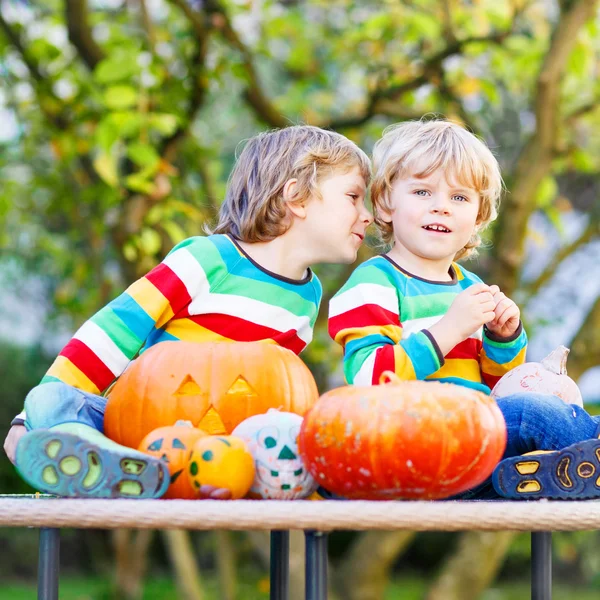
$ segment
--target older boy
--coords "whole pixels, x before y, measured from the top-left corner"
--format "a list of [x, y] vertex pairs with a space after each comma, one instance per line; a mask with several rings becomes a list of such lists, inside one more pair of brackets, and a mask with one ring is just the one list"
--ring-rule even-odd
[[339, 134], [308, 126], [297, 126], [258, 135], [247, 142], [232, 172], [216, 231], [207, 237], [189, 238], [174, 248], [164, 261], [85, 323], [58, 356], [39, 386], [27, 395], [24, 413], [15, 419], [4, 446], [9, 458], [14, 459], [22, 476], [37, 489], [65, 496], [100, 497], [160, 497], [168, 488], [168, 471], [161, 461], [106, 439], [102, 433], [106, 399], [102, 395], [135, 357], [153, 345], [165, 340], [212, 341], [273, 341], [299, 354], [310, 341], [322, 294], [321, 285], [309, 266], [319, 262], [352, 263], [372, 218], [363, 203], [371, 172], [368, 157], [354, 144]]

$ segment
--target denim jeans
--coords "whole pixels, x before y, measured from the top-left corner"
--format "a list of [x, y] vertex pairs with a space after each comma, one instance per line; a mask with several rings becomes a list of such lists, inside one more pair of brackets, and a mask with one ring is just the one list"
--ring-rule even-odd
[[103, 433], [104, 429], [104, 416], [107, 398], [80, 390], [63, 382], [53, 382], [39, 385], [31, 390], [25, 399], [25, 410], [26, 416], [25, 425], [28, 430], [43, 428], [47, 428], [64, 423], [75, 422], [86, 424]]
[[[522, 393], [498, 399], [497, 404], [503, 414], [507, 428], [507, 443], [503, 458], [518, 456], [536, 450], [558, 450], [575, 443], [600, 436], [600, 416], [591, 416], [583, 409], [575, 405], [567, 404], [557, 396], [528, 393]], [[478, 486], [453, 498], [474, 499], [490, 499], [500, 497], [494, 491], [490, 478]]]

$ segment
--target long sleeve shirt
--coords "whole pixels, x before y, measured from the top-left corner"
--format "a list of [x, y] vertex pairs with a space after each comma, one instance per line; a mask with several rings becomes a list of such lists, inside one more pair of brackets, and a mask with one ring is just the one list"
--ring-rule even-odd
[[62, 350], [41, 382], [60, 381], [89, 392], [101, 394], [121, 375], [130, 362], [149, 347], [166, 340], [209, 341], [270, 341], [299, 354], [311, 340], [322, 294], [321, 283], [310, 270], [304, 280], [291, 280], [269, 272], [254, 262], [229, 235], [213, 235], [187, 239], [175, 247], [160, 264], [84, 323]]
[[502, 375], [525, 361], [527, 337], [522, 324], [511, 338], [499, 338], [485, 328], [480, 329], [455, 347], [445, 357], [428, 329], [445, 315], [457, 295], [467, 288], [482, 281], [479, 277], [454, 262], [450, 270], [452, 280], [447, 282], [430, 281], [408, 273], [386, 256], [377, 256], [360, 265], [330, 302], [329, 313], [329, 331], [332, 338], [344, 348], [344, 373], [348, 383], [362, 385], [378, 384], [382, 372], [390, 370], [405, 380], [434, 380], [462, 385], [488, 393]]

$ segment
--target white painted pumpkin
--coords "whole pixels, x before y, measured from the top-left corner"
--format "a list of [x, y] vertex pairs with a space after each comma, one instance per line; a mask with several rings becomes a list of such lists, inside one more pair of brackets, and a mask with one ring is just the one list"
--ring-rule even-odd
[[267, 413], [249, 417], [238, 425], [231, 434], [245, 441], [255, 461], [256, 475], [250, 491], [250, 496], [272, 499], [294, 499], [308, 497], [316, 490], [317, 484], [304, 465], [298, 451], [298, 437], [303, 418], [297, 414], [270, 409]]
[[528, 392], [543, 394], [550, 394], [560, 397], [565, 403], [583, 406], [582, 396], [576, 383], [567, 375], [566, 364], [569, 349], [561, 345], [540, 362], [525, 363], [511, 370], [501, 378], [491, 392], [492, 397], [499, 398], [519, 393]]

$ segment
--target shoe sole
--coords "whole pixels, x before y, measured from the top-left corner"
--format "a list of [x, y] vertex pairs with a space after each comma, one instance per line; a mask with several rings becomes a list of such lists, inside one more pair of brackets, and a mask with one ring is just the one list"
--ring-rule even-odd
[[510, 458], [501, 461], [494, 471], [492, 477], [493, 486], [502, 497], [513, 499], [541, 498], [558, 499], [574, 499], [578, 500], [600, 498], [600, 440], [591, 440], [577, 443], [555, 452], [526, 455]]
[[169, 473], [167, 465], [155, 458], [124, 447], [122, 452], [102, 448], [75, 435], [47, 430], [35, 430], [26, 434], [19, 442], [16, 453], [16, 467], [23, 479], [36, 489], [52, 494], [65, 497], [106, 498], [160, 498], [166, 491], [169, 484]]

